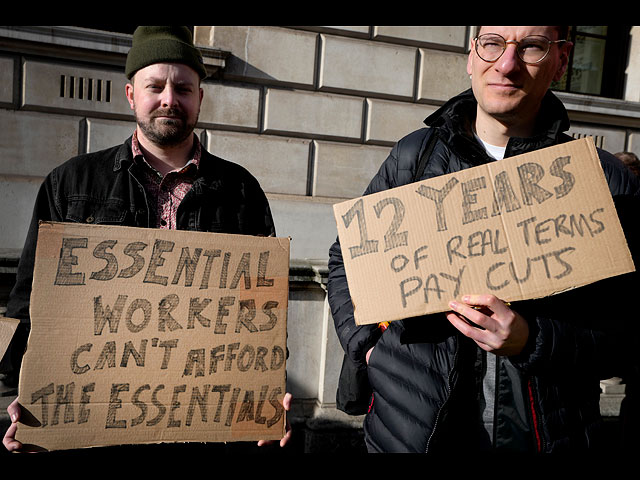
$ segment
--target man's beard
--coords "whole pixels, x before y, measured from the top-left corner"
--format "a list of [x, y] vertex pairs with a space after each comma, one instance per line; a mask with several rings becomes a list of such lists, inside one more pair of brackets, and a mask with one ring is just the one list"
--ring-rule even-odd
[[[134, 113], [137, 123], [145, 137], [156, 145], [166, 147], [178, 145], [191, 135], [195, 127], [197, 121], [197, 117], [193, 123], [189, 123], [187, 116], [181, 110], [169, 108], [170, 109], [158, 109], [151, 114], [148, 119], [143, 119], [139, 117], [134, 108]], [[168, 119], [166, 118], [159, 120], [158, 117], [171, 116], [177, 118]]]

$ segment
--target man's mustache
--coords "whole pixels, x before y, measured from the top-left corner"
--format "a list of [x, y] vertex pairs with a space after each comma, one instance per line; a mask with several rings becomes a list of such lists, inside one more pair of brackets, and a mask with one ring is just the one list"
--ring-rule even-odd
[[171, 108], [167, 109], [159, 109], [155, 111], [151, 114], [151, 119], [155, 119], [159, 117], [173, 117], [179, 119], [184, 119], [184, 113], [180, 109]]

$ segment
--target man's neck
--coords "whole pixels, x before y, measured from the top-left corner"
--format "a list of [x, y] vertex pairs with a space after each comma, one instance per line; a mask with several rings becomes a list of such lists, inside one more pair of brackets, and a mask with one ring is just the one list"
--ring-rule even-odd
[[193, 135], [189, 135], [189, 137], [179, 144], [174, 146], [158, 146], [146, 138], [138, 128], [137, 135], [138, 143], [147, 162], [163, 176], [169, 172], [181, 168], [190, 160], [190, 156], [193, 150]]
[[528, 121], [522, 118], [512, 119], [500, 119], [487, 114], [478, 108], [474, 126], [476, 134], [484, 141], [492, 145], [500, 147], [505, 147], [511, 137], [519, 137], [526, 138], [532, 136], [534, 130], [533, 121]]

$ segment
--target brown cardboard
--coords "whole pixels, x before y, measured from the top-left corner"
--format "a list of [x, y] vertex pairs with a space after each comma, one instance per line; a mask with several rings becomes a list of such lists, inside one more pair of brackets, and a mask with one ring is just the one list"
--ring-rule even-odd
[[357, 325], [370, 324], [450, 310], [448, 302], [465, 294], [493, 294], [505, 301], [539, 298], [635, 270], [592, 139], [586, 138], [351, 200], [333, 206]]
[[20, 322], [19, 320], [6, 317], [0, 317], [0, 360], [3, 357]]
[[289, 239], [63, 223], [40, 223], [30, 311], [32, 326], [21, 372], [19, 395], [26, 424], [18, 425], [17, 440], [52, 450], [107, 445], [170, 442], [224, 442], [280, 439], [284, 435], [285, 415], [282, 404], [285, 389], [289, 254]]

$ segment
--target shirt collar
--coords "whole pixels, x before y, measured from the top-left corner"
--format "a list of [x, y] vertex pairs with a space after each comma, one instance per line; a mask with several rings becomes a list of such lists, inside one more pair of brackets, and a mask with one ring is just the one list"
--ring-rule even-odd
[[[192, 151], [191, 159], [181, 168], [177, 170], [182, 170], [190, 165], [194, 165], [199, 168], [201, 156], [202, 149], [201, 144], [197, 136], [193, 134], [193, 139], [194, 143]], [[150, 164], [145, 159], [138, 140], [137, 137], [137, 130], [135, 130], [133, 134], [131, 143], [132, 153], [135, 162], [141, 162], [152, 168]]]

